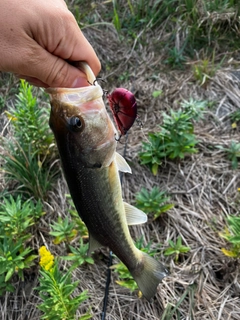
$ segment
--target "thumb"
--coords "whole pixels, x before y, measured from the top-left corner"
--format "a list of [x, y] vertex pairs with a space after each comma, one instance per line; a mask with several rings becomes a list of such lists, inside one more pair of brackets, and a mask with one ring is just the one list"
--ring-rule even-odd
[[85, 86], [89, 86], [88, 85], [86, 74], [77, 68], [71, 65], [66, 61], [57, 56], [53, 55], [40, 46], [38, 48], [38, 54], [32, 63], [28, 65], [27, 69], [24, 73], [29, 76], [36, 78], [47, 87], [60, 87], [73, 88]]

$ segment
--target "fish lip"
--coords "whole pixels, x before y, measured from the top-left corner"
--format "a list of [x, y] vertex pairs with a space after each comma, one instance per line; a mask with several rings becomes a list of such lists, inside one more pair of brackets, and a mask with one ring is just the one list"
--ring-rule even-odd
[[60, 88], [50, 87], [46, 88], [45, 91], [45, 92], [50, 94], [54, 93], [58, 93], [73, 92], [77, 92], [87, 90], [85, 89], [91, 87], [89, 86], [83, 86], [85, 87], [74, 88], [58, 87]]
[[103, 96], [103, 91], [101, 87], [97, 84], [96, 85], [88, 86], [77, 88], [52, 88], [52, 87], [45, 89], [45, 92], [49, 94], [50, 95], [50, 99], [51, 101], [56, 99], [57, 100], [68, 103], [75, 104], [79, 104], [95, 100]]

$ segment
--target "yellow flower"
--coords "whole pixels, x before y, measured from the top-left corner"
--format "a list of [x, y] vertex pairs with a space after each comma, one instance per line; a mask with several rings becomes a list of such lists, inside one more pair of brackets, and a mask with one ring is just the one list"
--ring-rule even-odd
[[54, 262], [54, 257], [51, 253], [51, 252], [47, 250], [45, 246], [43, 246], [39, 249], [40, 261], [39, 263], [41, 267], [47, 271], [51, 271], [52, 266], [53, 268]]
[[231, 124], [233, 125], [231, 125], [233, 129], [237, 128], [237, 123], [235, 122], [233, 123]]
[[240, 192], [240, 188], [236, 189]]

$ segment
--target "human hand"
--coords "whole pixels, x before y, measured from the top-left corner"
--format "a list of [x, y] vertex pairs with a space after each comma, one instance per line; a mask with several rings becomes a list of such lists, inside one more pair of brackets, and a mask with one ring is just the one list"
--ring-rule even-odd
[[67, 8], [65, 1], [61, 0], [0, 0], [0, 71], [12, 72], [25, 79], [33, 85], [45, 87], [79, 87], [88, 85], [86, 75], [82, 72], [65, 61], [86, 61], [92, 69], [96, 76], [100, 70], [100, 63], [92, 47], [84, 36], [79, 28], [73, 15]]

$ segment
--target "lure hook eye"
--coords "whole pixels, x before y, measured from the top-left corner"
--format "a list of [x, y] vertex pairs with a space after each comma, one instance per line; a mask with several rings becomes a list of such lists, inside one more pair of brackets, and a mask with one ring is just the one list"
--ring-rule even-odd
[[[95, 82], [99, 80], [105, 82], [105, 80], [101, 78], [97, 78], [92, 82], [94, 83], [92, 83], [88, 81], [87, 81], [90, 85], [94, 85], [95, 87]], [[108, 94], [108, 90], [102, 89], [105, 96]]]

